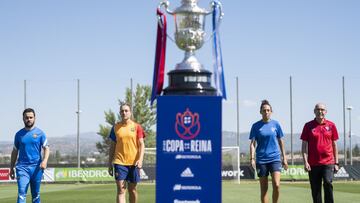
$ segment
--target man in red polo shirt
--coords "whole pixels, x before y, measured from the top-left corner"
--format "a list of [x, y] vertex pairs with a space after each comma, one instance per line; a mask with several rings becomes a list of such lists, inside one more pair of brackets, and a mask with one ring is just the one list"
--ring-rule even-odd
[[334, 203], [333, 192], [333, 188], [332, 183], [334, 171], [336, 172], [339, 168], [338, 161], [338, 152], [336, 142], [338, 139], [338, 133], [334, 123], [324, 118], [327, 112], [325, 104], [321, 103], [317, 103], [314, 110], [315, 115], [315, 119], [305, 124], [300, 138], [302, 141], [302, 152], [305, 170], [308, 172], [312, 193], [313, 203], [322, 203], [321, 192], [321, 185], [323, 181], [325, 203]]

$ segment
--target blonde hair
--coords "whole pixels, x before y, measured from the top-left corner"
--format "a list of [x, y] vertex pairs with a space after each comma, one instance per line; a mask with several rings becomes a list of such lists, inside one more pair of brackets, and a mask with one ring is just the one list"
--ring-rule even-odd
[[120, 108], [124, 107], [122, 106], [128, 106], [131, 110], [131, 105], [129, 103], [125, 102], [120, 102]]

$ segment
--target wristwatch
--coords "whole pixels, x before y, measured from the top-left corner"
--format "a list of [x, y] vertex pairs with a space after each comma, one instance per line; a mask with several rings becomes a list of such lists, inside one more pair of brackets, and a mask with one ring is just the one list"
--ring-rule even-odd
[[339, 163], [335, 163], [335, 165], [339, 166]]

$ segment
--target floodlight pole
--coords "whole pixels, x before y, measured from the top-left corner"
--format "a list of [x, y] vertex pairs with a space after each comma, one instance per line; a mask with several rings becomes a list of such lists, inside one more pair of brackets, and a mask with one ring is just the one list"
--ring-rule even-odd
[[353, 108], [352, 106], [347, 106], [347, 108], [346, 108], [349, 112], [349, 146], [350, 150], [349, 148], [350, 158], [350, 165], [353, 165], [352, 150], [352, 133], [351, 118], [351, 112]]
[[240, 185], [240, 171], [241, 173], [240, 164], [240, 153], [241, 155], [240, 148], [240, 141], [239, 124], [239, 100], [238, 85], [239, 87], [238, 82], [238, 77], [236, 77], [236, 96], [237, 112], [237, 137], [238, 153], [238, 161], [237, 159], [238, 165], [238, 182]]
[[[133, 112], [134, 105], [133, 102], [133, 80], [134, 79], [130, 78], [130, 100], [131, 112]], [[133, 117], [133, 114], [132, 115]]]
[[26, 84], [27, 86], [26, 82], [28, 81], [24, 80], [24, 109], [26, 109], [27, 105], [27, 87]]
[[292, 78], [290, 75], [290, 132], [291, 144], [290, 142], [291, 146], [291, 165], [294, 165], [293, 152], [293, 111], [292, 94]]
[[77, 167], [80, 168], [80, 112], [81, 114], [80, 107], [80, 81], [81, 80], [77, 79], [77, 112], [76, 110], [77, 118]]
[[347, 165], [347, 159], [346, 154], [347, 156], [346, 147], [346, 127], [345, 110], [345, 79], [343, 75], [342, 79], [342, 83], [343, 95], [343, 128], [344, 140], [344, 144], [343, 148], [344, 152], [344, 165]]

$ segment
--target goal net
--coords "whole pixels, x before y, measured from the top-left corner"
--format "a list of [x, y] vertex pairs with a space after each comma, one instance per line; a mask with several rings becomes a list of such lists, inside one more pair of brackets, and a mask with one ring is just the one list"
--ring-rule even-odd
[[239, 184], [240, 182], [240, 158], [239, 147], [237, 146], [225, 146], [227, 147], [222, 147], [222, 179], [225, 180], [234, 180], [238, 181]]

